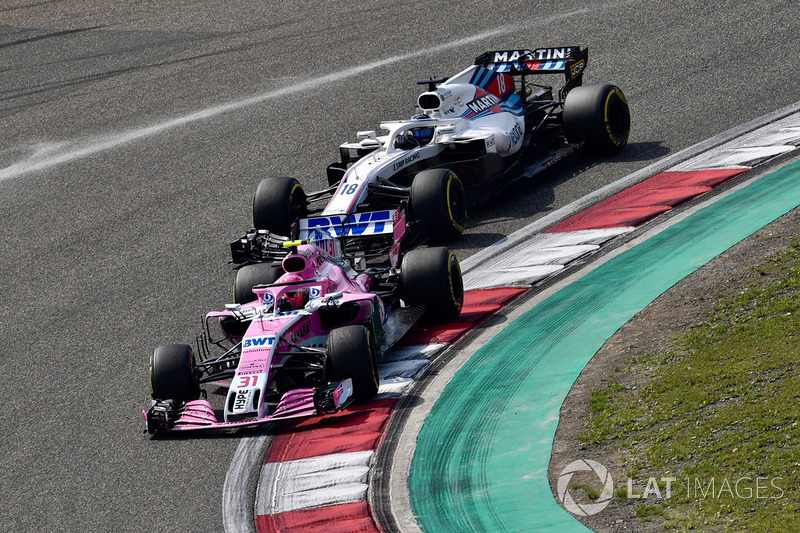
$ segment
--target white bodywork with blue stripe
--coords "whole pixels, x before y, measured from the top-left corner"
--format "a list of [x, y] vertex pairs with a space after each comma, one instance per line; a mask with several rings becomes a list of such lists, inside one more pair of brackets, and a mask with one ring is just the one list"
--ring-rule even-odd
[[[501, 156], [511, 156], [521, 149], [525, 124], [521, 99], [514, 91], [514, 79], [510, 75], [478, 66], [470, 66], [429, 92], [420, 95], [419, 106], [427, 116], [419, 119], [381, 123], [381, 129], [388, 131], [387, 135], [366, 139], [360, 143], [346, 144], [342, 146], [356, 148], [378, 143], [378, 148], [357, 161], [348, 168], [335, 193], [321, 214], [325, 217], [355, 213], [367, 196], [369, 184], [391, 178], [409, 166], [437, 156], [452, 145], [484, 140], [486, 153], [496, 153]], [[409, 149], [397, 148], [397, 138], [408, 131], [422, 126], [435, 128], [432, 140], [426, 144]], [[433, 102], [437, 105], [422, 105]]]

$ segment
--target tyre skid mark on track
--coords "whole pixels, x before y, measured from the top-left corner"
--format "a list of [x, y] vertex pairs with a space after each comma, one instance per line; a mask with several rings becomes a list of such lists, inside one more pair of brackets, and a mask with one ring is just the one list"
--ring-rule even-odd
[[[471, 36], [442, 43], [435, 46], [373, 61], [357, 66], [308, 79], [295, 84], [246, 98], [211, 107], [141, 128], [100, 136], [39, 144], [33, 147], [33, 154], [0, 170], [0, 181], [47, 169], [97, 154], [198, 122], [288, 96], [297, 93], [318, 88], [366, 73], [370, 71], [420, 57], [445, 51], [480, 41], [518, 29], [518, 27], [509, 25], [496, 28]], [[25, 147], [26, 151], [31, 151], [31, 147]]]
[[256, 530], [261, 532], [270, 531], [322, 531], [332, 533], [346, 533], [373, 532], [377, 531], [370, 514], [369, 506], [366, 500], [323, 508], [311, 509], [302, 513], [285, 513], [274, 515], [260, 515], [256, 517]]
[[[485, 261], [490, 269], [518, 267], [523, 281], [525, 259], [519, 250], [544, 235], [570, 234], [572, 229], [586, 231], [617, 228], [630, 231], [678, 204], [691, 199], [736, 176], [783, 155], [795, 152], [800, 143], [800, 115], [796, 114], [777, 123], [764, 127], [721, 147], [713, 153], [705, 153], [678, 164], [575, 215], [544, 230], [543, 234], [519, 237], [517, 242], [506, 248], [496, 262]], [[468, 478], [462, 490], [452, 498], [446, 493], [427, 509], [413, 508], [429, 518], [435, 514], [441, 515], [443, 504], [451, 506], [450, 519], [440, 520], [439, 525], [446, 530], [460, 530], [470, 523], [474, 528], [479, 513], [469, 514], [480, 504], [485, 523], [478, 527], [499, 528], [506, 523], [497, 516], [495, 507], [487, 503], [485, 471], [471, 472], [472, 464], [487, 464], [474, 458], [474, 448], [481, 444], [468, 442], [478, 433], [489, 439], [503, 440], [503, 435], [497, 433], [493, 425], [499, 418], [496, 401], [477, 409], [480, 413], [469, 431], [449, 432], [454, 441], [443, 443], [436, 429], [427, 428], [437, 435], [436, 450], [422, 456], [419, 471], [436, 472], [430, 482], [448, 487], [457, 480]], [[596, 308], [605, 304], [602, 300], [626, 292], [626, 285], [648, 277], [644, 271], [638, 277], [632, 274], [624, 287], [617, 281], [616, 291], [602, 298], [579, 302], [583, 307]], [[443, 460], [438, 450], [460, 450], [447, 465], [455, 474], [449, 482], [440, 475], [444, 470], [435, 468]], [[541, 353], [559, 337], [539, 330], [534, 341], [524, 339], [529, 343], [542, 348]], [[499, 358], [491, 363], [497, 366], [486, 375], [506, 375], [521, 371], [507, 368], [512, 362], [508, 359]], [[476, 416], [474, 405], [459, 413], [448, 414], [454, 421]], [[696, 239], [690, 226], [684, 230], [683, 239], [689, 244]], [[409, 507], [404, 515], [393, 515], [396, 520], [415, 520]], [[552, 438], [536, 443], [545, 448], [540, 451], [543, 457], [552, 444]], [[526, 361], [525, 373], [539, 365], [539, 358]], [[513, 399], [513, 384], [504, 384], [503, 395]], [[546, 380], [549, 369], [535, 370], [540, 381]], [[473, 366], [484, 367], [489, 363], [474, 359], [475, 353], [469, 360]], [[552, 517], [538, 516], [545, 531]], [[547, 487], [547, 470], [537, 470], [528, 475], [544, 476]], [[423, 492], [417, 499], [417, 506], [429, 504]], [[478, 279], [486, 277], [486, 273], [474, 270], [468, 273]], [[563, 398], [556, 396], [549, 400], [559, 406]], [[502, 471], [499, 475], [508, 474], [509, 487], [515, 474]], [[450, 391], [451, 397], [458, 394], [458, 387]], [[652, 216], [641, 217], [650, 208]], [[576, 529], [583, 529], [578, 522], [574, 522]], [[480, 485], [470, 488], [470, 481]], [[466, 522], [462, 523], [456, 523], [462, 516]], [[470, 287], [471, 279], [464, 282]], [[437, 494], [435, 489], [427, 494]], [[774, 140], [778, 145], [769, 145]]]
[[[416, 444], [409, 485], [415, 518], [429, 531], [498, 530], [587, 531], [557, 503], [547, 475], [561, 403], [586, 364], [615, 331], [668, 288], [738, 242], [799, 205], [797, 178], [800, 162], [796, 161], [779, 169], [757, 173], [716, 197], [699, 203], [665, 224], [648, 229], [629, 246], [620, 246], [605, 258], [576, 273], [557, 290], [548, 290], [516, 309], [517, 318], [492, 339], [481, 335], [481, 347], [458, 356], [464, 367], [447, 369], [454, 377], [445, 384], [427, 384], [439, 394], [425, 396], [426, 403], [437, 401], [420, 433], [404, 433], [405, 445]], [[472, 449], [464, 442], [474, 434], [482, 434], [489, 454], [468, 460]], [[409, 513], [396, 519], [403, 524]], [[505, 409], [497, 410], [498, 403], [506, 403]]]

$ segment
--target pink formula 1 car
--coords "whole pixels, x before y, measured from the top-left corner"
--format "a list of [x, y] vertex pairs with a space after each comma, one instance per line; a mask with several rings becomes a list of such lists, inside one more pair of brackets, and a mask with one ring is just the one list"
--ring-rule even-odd
[[[356, 272], [349, 261], [337, 254], [340, 241], [318, 231], [313, 238], [300, 241], [273, 241], [275, 255], [282, 249], [282, 260], [250, 264], [238, 270], [234, 287], [236, 302], [224, 310], [206, 313], [203, 333], [198, 339], [199, 360], [190, 346], [177, 344], [156, 347], [150, 362], [152, 405], [144, 414], [148, 433], [248, 426], [271, 421], [337, 411], [354, 401], [372, 398], [378, 391], [377, 359], [424, 313], [440, 318], [454, 318], [461, 310], [463, 291], [460, 268], [453, 252], [446, 248], [414, 249], [400, 257], [395, 253], [389, 266]], [[228, 388], [223, 405], [216, 410], [201, 387], [204, 383]], [[262, 247], [272, 236], [266, 234], [259, 237]]]

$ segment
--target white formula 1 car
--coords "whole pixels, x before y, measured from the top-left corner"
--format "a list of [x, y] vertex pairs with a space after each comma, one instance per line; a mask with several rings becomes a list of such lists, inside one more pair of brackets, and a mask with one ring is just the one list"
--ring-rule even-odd
[[[254, 227], [283, 235], [316, 229], [342, 237], [348, 226], [371, 222], [374, 212], [404, 207], [411, 241], [415, 244], [426, 241], [445, 242], [459, 237], [466, 223], [466, 206], [488, 199], [521, 178], [530, 177], [557, 162], [579, 147], [597, 154], [615, 153], [627, 143], [630, 127], [630, 112], [623, 92], [615, 85], [581, 85], [589, 51], [576, 46], [530, 50], [491, 51], [479, 56], [471, 66], [449, 78], [422, 80], [429, 88], [417, 98], [420, 113], [407, 120], [381, 123], [387, 134], [378, 136], [375, 131], [358, 131], [358, 141], [340, 145], [341, 160], [327, 167], [328, 189], [306, 194], [297, 180], [285, 177], [264, 179], [258, 186], [253, 203]], [[552, 87], [529, 82], [529, 76], [562, 73], [567, 80], [555, 96]]]

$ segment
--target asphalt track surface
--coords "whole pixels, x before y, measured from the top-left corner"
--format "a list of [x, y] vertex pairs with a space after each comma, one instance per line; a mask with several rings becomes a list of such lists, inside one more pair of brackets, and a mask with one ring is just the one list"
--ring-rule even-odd
[[422, 77], [453, 74], [486, 49], [580, 44], [591, 49], [585, 82], [613, 82], [625, 90], [634, 116], [631, 144], [620, 156], [602, 161], [578, 158], [470, 213], [468, 234], [456, 249], [463, 258], [519, 227], [662, 157], [797, 100], [800, 9], [795, 1], [696, 5], [692, 2], [658, 3], [641, 1], [616, 2], [398, 3], [343, 4], [226, 2], [222, 5], [172, 2], [144, 3], [3, 2], [0, 11], [0, 207], [2, 219], [2, 398], [0, 525], [7, 531], [222, 531], [221, 490], [229, 463], [244, 432], [228, 437], [154, 441], [143, 435], [140, 411], [148, 401], [147, 359], [156, 343], [193, 342], [203, 312], [229, 301], [232, 274], [227, 264], [227, 243], [249, 225], [248, 201], [260, 177], [285, 174], [299, 177], [308, 190], [324, 184], [324, 166], [334, 160], [337, 144], [383, 120], [411, 116], [419, 88], [412, 82]]

